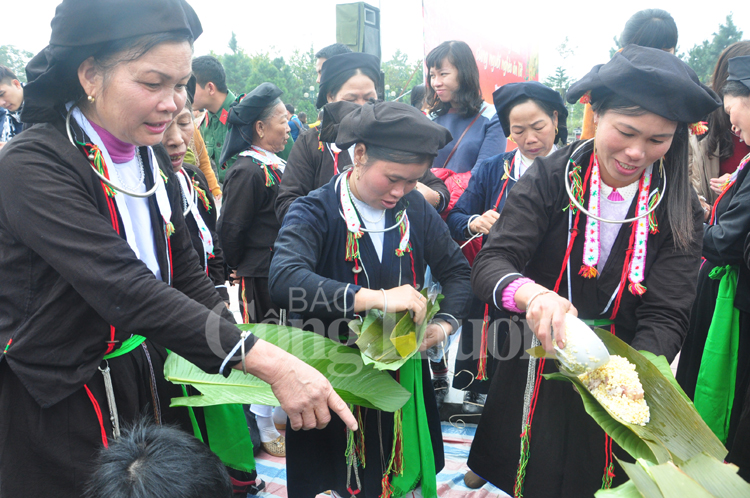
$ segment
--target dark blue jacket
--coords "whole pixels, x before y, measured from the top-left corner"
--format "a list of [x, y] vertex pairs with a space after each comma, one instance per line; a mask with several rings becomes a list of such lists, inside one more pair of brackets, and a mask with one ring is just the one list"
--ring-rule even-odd
[[[505, 183], [503, 177], [505, 173], [505, 162], [507, 161], [510, 170], [516, 150], [493, 156], [479, 164], [473, 171], [467, 188], [455, 205], [446, 220], [452, 236], [455, 240], [467, 240], [467, 225], [471, 215], [481, 215], [494, 207]], [[511, 188], [517, 183], [510, 177], [507, 185], [498, 205], [497, 210], [501, 212]], [[517, 177], [514, 165], [511, 177]]]

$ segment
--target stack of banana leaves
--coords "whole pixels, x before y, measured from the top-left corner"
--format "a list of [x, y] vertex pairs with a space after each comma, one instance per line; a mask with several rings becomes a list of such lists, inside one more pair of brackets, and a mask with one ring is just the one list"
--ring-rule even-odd
[[[635, 366], [644, 390], [644, 396], [650, 410], [650, 421], [643, 426], [626, 423], [600, 404], [577, 375], [567, 371], [558, 363], [559, 373], [547, 374], [545, 378], [570, 382], [575, 385], [587, 412], [617, 443], [635, 459], [635, 463], [619, 461], [630, 480], [617, 488], [597, 491], [596, 498], [731, 498], [750, 497], [750, 485], [737, 475], [737, 466], [723, 463], [727, 450], [704, 422], [674, 378], [666, 358], [643, 351], [637, 351], [611, 333], [601, 329], [594, 329], [612, 355], [622, 356]], [[545, 353], [541, 346], [528, 351], [533, 357], [544, 357]]]
[[[411, 394], [387, 373], [364, 363], [359, 351], [312, 332], [290, 327], [267, 324], [245, 324], [237, 326], [244, 331], [250, 331], [259, 338], [271, 343], [304, 361], [327, 377], [334, 389], [346, 403], [391, 412], [398, 410], [408, 401]], [[165, 364], [164, 372], [166, 379], [176, 384], [190, 385], [199, 391], [200, 395], [173, 398], [170, 406], [209, 406], [225, 404], [248, 404], [279, 405], [269, 385], [256, 377], [234, 369], [226, 379], [223, 375], [208, 374], [178, 355], [171, 353]]]

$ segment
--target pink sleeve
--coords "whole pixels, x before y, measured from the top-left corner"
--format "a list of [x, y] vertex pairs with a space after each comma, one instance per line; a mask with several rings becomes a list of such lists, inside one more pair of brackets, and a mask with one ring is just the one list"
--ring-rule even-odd
[[502, 296], [502, 307], [509, 312], [520, 313], [524, 311], [518, 308], [515, 302], [515, 292], [523, 285], [529, 283], [534, 283], [534, 281], [525, 277], [521, 277], [508, 284], [503, 291]]

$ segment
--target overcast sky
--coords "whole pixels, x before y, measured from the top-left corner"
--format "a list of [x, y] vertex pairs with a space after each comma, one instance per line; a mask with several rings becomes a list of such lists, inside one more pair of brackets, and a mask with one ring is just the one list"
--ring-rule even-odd
[[[562, 63], [555, 48], [568, 36], [570, 47], [576, 47], [575, 55], [563, 63], [572, 77], [579, 78], [595, 64], [606, 62], [613, 37], [620, 33], [627, 19], [636, 11], [646, 8], [661, 8], [671, 13], [677, 22], [679, 33], [678, 51], [684, 51], [710, 37], [729, 13], [733, 11], [735, 24], [750, 38], [750, 2], [664, 0], [658, 1], [632, 0], [627, 2], [579, 1], [548, 1], [456, 0], [457, 8], [476, 10], [477, 29], [502, 39], [504, 23], [521, 23], [527, 27], [528, 36], [538, 39], [541, 81]], [[288, 57], [295, 49], [308, 49], [311, 45], [317, 50], [335, 41], [335, 5], [346, 1], [326, 0], [189, 0], [201, 19], [205, 31], [195, 44], [196, 56], [212, 51], [225, 53], [232, 30], [237, 34], [239, 45], [250, 53], [263, 51]], [[49, 43], [50, 23], [59, 0], [2, 0], [2, 27], [0, 31], [0, 45], [10, 44], [35, 53]], [[387, 61], [398, 48], [414, 60], [423, 58], [422, 0], [371, 0], [370, 4], [381, 8], [381, 34], [383, 59]], [[492, 16], [492, 10], [501, 12]]]

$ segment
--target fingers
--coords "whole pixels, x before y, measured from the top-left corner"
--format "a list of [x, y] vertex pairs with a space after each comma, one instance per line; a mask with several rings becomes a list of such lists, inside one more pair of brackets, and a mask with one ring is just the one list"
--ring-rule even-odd
[[316, 428], [321, 429], [325, 428], [331, 420], [330, 412], [327, 405], [316, 405], [314, 409], [314, 413], [316, 421]]
[[308, 430], [315, 429], [317, 426], [316, 413], [317, 415], [317, 407], [318, 406], [314, 405], [304, 410], [301, 415], [302, 421], [302, 430]]
[[558, 307], [553, 313], [551, 322], [554, 333], [554, 340], [558, 348], [563, 349], [565, 346], [566, 335], [565, 332], [566, 331], [565, 324], [565, 312], [562, 308]]
[[301, 413], [297, 412], [299, 413], [288, 413], [288, 415], [290, 422], [291, 428], [296, 431], [301, 429], [303, 425], [303, 421]]
[[359, 428], [357, 422], [353, 414], [349, 409], [347, 405], [333, 389], [331, 389], [327, 401], [328, 406], [339, 416], [349, 429], [355, 431]]
[[426, 305], [426, 300], [420, 293], [419, 298], [420, 298], [411, 309], [414, 313], [414, 320], [415, 324], [420, 325], [424, 321], [426, 314], [427, 310]]
[[549, 316], [544, 316], [544, 313], [538, 322], [537, 333], [536, 332], [537, 337], [540, 341], [545, 350], [549, 352], [554, 352], [551, 337], [550, 338], [551, 331], [550, 327], [551, 323]]

